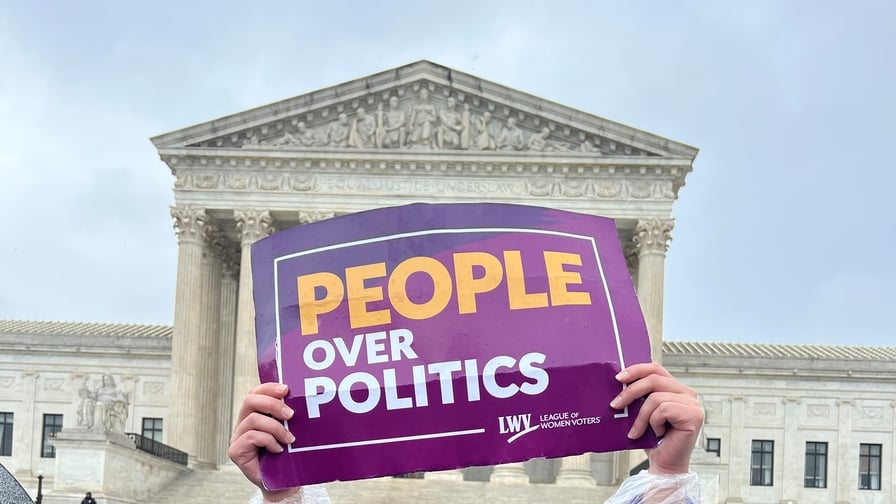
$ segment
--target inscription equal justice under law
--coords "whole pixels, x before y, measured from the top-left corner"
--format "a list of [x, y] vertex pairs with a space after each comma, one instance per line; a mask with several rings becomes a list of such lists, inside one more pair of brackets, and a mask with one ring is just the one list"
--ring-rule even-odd
[[355, 176], [351, 177], [329, 176], [324, 175], [318, 177], [318, 185], [322, 190], [340, 192], [392, 192], [400, 194], [415, 193], [474, 194], [525, 194], [525, 184], [520, 182], [506, 181], [433, 179], [434, 180], [390, 179]]

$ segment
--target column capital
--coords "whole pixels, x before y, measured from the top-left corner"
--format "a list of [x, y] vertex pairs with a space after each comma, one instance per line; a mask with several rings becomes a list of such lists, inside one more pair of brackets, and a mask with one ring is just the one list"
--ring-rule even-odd
[[253, 208], [234, 210], [234, 216], [238, 232], [240, 233], [241, 245], [247, 245], [269, 235], [274, 232], [271, 214], [267, 211], [260, 211]]
[[179, 242], [189, 242], [202, 243], [208, 230], [207, 216], [204, 208], [200, 208], [189, 206], [172, 206], [170, 212], [171, 215], [174, 220], [174, 229]]
[[649, 254], [655, 254], [664, 255], [668, 251], [669, 243], [672, 240], [671, 233], [674, 226], [674, 219], [670, 218], [651, 218], [647, 219], [640, 219], [636, 225], [632, 240], [637, 247], [639, 257]]

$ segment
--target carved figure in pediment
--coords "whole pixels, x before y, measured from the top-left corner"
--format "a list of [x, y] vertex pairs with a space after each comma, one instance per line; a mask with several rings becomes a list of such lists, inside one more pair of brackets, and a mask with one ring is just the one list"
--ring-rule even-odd
[[338, 148], [347, 147], [349, 138], [350, 129], [347, 115], [344, 113], [340, 113], [337, 120], [331, 123], [330, 123], [326, 136], [326, 145], [330, 147], [336, 147]]
[[379, 148], [404, 148], [407, 131], [406, 127], [407, 121], [406, 114], [399, 107], [398, 98], [393, 96], [389, 100], [389, 110], [384, 112], [380, 103], [377, 110], [377, 122], [376, 145]]
[[358, 108], [356, 117], [352, 123], [348, 141], [349, 146], [357, 148], [371, 148], [375, 147], [375, 139], [376, 123], [374, 117], [367, 115], [364, 108]]
[[264, 142], [264, 145], [275, 146], [293, 145], [298, 144], [298, 139], [288, 132], [285, 132], [283, 136], [267, 142]]
[[529, 149], [537, 151], [562, 151], [569, 150], [569, 145], [564, 142], [554, 141], [547, 140], [551, 133], [550, 128], [544, 126], [541, 131], [530, 136], [528, 144]]
[[436, 136], [437, 145], [439, 149], [450, 148], [467, 148], [469, 135], [469, 106], [466, 106], [463, 114], [456, 111], [456, 102], [453, 97], [449, 97], [446, 102], [446, 106], [439, 115], [440, 122]]
[[497, 146], [493, 129], [493, 125], [491, 121], [491, 115], [488, 111], [482, 115], [473, 117], [471, 125], [472, 133], [472, 148], [480, 150], [495, 150]]
[[112, 375], [105, 373], [102, 377], [102, 384], [94, 390], [90, 390], [87, 385], [87, 378], [79, 391], [80, 402], [77, 417], [78, 425], [96, 431], [104, 432], [109, 431], [123, 433], [128, 413], [128, 407], [130, 399], [128, 394], [119, 390]]
[[577, 150], [578, 152], [593, 153], [600, 154], [601, 152], [598, 146], [592, 143], [590, 139], [586, 138], [578, 147]]
[[524, 139], [523, 131], [516, 125], [516, 120], [512, 117], [507, 120], [506, 125], [501, 132], [496, 140], [497, 146], [499, 150], [508, 151], [518, 151], [526, 149], [526, 143]]
[[410, 133], [408, 140], [408, 145], [412, 147], [433, 148], [434, 126], [437, 119], [437, 114], [435, 106], [429, 101], [429, 91], [424, 88], [419, 91], [419, 101], [412, 106], [409, 117]]
[[242, 145], [244, 147], [248, 146], [249, 147], [253, 146], [257, 146], [261, 144], [259, 137], [254, 133], [250, 134], [252, 135], [243, 140]]
[[305, 147], [311, 147], [318, 144], [318, 139], [314, 132], [307, 128], [306, 124], [300, 121], [297, 125], [297, 132], [295, 136], [298, 145]]

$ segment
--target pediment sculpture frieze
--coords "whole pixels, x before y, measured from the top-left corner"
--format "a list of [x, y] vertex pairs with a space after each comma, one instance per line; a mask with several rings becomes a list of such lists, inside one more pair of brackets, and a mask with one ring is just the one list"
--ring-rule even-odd
[[288, 150], [321, 149], [375, 149], [481, 151], [543, 153], [585, 153], [593, 156], [606, 155], [629, 155], [652, 156], [656, 154], [616, 143], [594, 134], [559, 125], [532, 114], [487, 102], [481, 99], [465, 100], [463, 94], [446, 92], [437, 100], [428, 86], [417, 86], [414, 93], [392, 92], [335, 106], [335, 118], [330, 109], [314, 111], [279, 122], [249, 129], [193, 145], [211, 147]]

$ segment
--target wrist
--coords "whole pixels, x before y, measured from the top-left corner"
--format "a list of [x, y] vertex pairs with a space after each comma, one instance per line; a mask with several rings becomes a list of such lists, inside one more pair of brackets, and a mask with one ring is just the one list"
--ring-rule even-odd
[[285, 489], [272, 491], [263, 489], [260, 491], [265, 502], [275, 504], [279, 503], [286, 504], [300, 503], [300, 500], [290, 499], [295, 496], [297, 499], [300, 492], [300, 487], [293, 487]]

